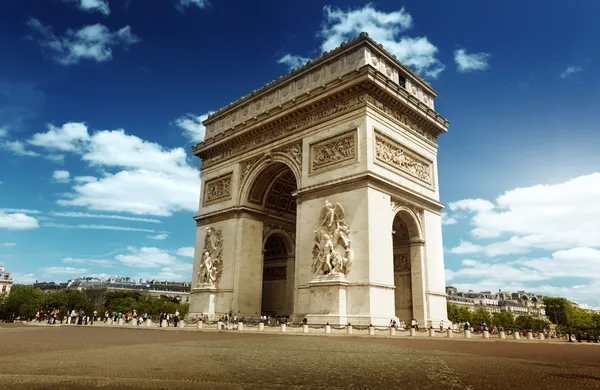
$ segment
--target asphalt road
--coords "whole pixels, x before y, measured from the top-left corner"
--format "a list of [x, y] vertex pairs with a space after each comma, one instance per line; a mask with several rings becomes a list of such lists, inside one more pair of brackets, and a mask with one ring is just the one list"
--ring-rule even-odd
[[214, 332], [77, 327], [73, 326], [47, 327], [0, 324], [0, 389], [61, 389], [65, 388], [146, 389], [374, 389], [555, 389], [600, 388], [600, 345], [582, 344], [430, 339], [342, 337]]

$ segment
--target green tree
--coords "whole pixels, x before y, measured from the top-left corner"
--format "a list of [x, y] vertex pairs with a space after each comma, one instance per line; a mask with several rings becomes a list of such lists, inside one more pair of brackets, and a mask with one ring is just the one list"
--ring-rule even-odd
[[460, 319], [458, 315], [459, 308], [456, 304], [449, 302], [447, 302], [447, 310], [448, 318], [452, 323], [456, 323], [460, 322]]
[[71, 290], [66, 292], [67, 300], [67, 305], [66, 309], [69, 310], [77, 309], [80, 310], [84, 310], [86, 314], [92, 313], [92, 304], [90, 300], [83, 291], [76, 290]]
[[568, 317], [570, 312], [573, 307], [570, 301], [564, 298], [547, 297], [542, 300], [545, 306], [546, 314], [549, 318], [551, 322], [558, 326], [567, 326], [569, 321]]
[[43, 306], [45, 310], [49, 310], [58, 309], [62, 313], [64, 313], [67, 307], [68, 303], [68, 298], [66, 292], [62, 290], [56, 291], [50, 291], [44, 295], [44, 301]]
[[494, 325], [499, 327], [510, 328], [514, 328], [515, 326], [515, 319], [512, 313], [508, 312], [502, 312], [498, 313], [495, 313], [492, 315], [491, 322]]
[[43, 308], [44, 296], [43, 292], [39, 289], [32, 286], [18, 285], [14, 285], [11, 289], [4, 305], [6, 312], [11, 316], [18, 316], [24, 319], [32, 319], [38, 311]]
[[489, 312], [483, 308], [479, 308], [474, 312], [473, 312], [471, 316], [473, 326], [474, 325], [479, 325], [483, 323], [484, 322], [486, 322], [486, 324], [490, 324], [491, 320], [491, 316]]

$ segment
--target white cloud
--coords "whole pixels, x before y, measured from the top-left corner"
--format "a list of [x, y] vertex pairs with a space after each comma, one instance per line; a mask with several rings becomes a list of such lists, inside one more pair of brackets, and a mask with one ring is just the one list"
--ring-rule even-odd
[[130, 246], [129, 250], [130, 254], [121, 254], [116, 256], [115, 259], [127, 266], [131, 267], [154, 268], [162, 266], [171, 266], [177, 264], [178, 262], [177, 258], [165, 251], [155, 247], [143, 247], [139, 249]]
[[1, 127], [0, 128], [0, 138], [6, 137], [8, 133], [6, 129], [7, 128]]
[[109, 4], [107, 0], [63, 0], [66, 2], [77, 3], [80, 10], [88, 12], [92, 12], [96, 11], [101, 13], [107, 16], [110, 14], [110, 9]]
[[55, 181], [64, 183], [69, 182], [70, 178], [70, 174], [68, 171], [64, 170], [55, 170], [53, 173], [53, 178]]
[[[101, 169], [100, 177], [88, 176], [78, 176], [74, 178], [73, 191], [57, 202], [64, 206], [80, 206], [95, 210], [169, 216], [174, 212], [182, 210], [196, 212], [200, 185], [199, 171], [188, 163], [184, 148], [167, 149], [158, 144], [144, 140], [136, 136], [127, 134], [122, 129], [111, 131], [106, 130], [98, 131], [91, 135], [84, 123], [68, 123], [60, 127], [49, 126], [49, 132], [36, 134], [28, 142], [45, 148], [62, 150], [77, 154], [92, 167]], [[123, 169], [115, 173], [105, 171], [106, 167]]]
[[152, 236], [146, 236], [146, 238], [157, 240], [164, 240], [170, 236], [166, 233], [162, 233]]
[[379, 43], [402, 62], [411, 67], [420, 73], [435, 78], [446, 68], [436, 57], [438, 50], [426, 37], [413, 38], [401, 35], [414, 26], [412, 18], [403, 8], [397, 11], [387, 13], [376, 10], [370, 3], [362, 8], [346, 11], [328, 5], [324, 7], [325, 19], [319, 35], [323, 40], [321, 47], [323, 51], [328, 51], [337, 47], [343, 42], [353, 38], [363, 31], [368, 33], [370, 37]]
[[10, 273], [13, 278], [14, 283], [21, 284], [32, 284], [37, 281], [37, 277], [34, 274], [30, 273], [26, 274], [22, 274], [17, 272]]
[[297, 55], [291, 54], [288, 53], [283, 56], [277, 60], [277, 63], [287, 65], [290, 70], [297, 68], [303, 65], [311, 59]]
[[99, 214], [95, 214], [79, 212], [59, 212], [51, 211], [48, 215], [59, 217], [85, 218], [111, 219], [131, 221], [135, 221], [153, 223], [161, 223], [161, 221], [156, 219], [143, 218], [137, 217], [131, 217], [116, 215]]
[[48, 123], [48, 132], [44, 133], [37, 133], [27, 142], [33, 145], [50, 149], [56, 149], [62, 151], [71, 152], [80, 151], [90, 138], [87, 128], [84, 123], [76, 123], [70, 122], [58, 127]]
[[96, 265], [104, 267], [111, 267], [113, 266], [113, 262], [112, 260], [102, 259], [84, 259], [68, 257], [62, 259], [62, 262], [66, 264], [79, 264]]
[[194, 256], [194, 247], [181, 247], [183, 248], [179, 248], [176, 253], [181, 256], [193, 258]]
[[66, 229], [80, 229], [103, 230], [130, 231], [135, 232], [141, 232], [154, 233], [155, 231], [150, 229], [136, 228], [123, 226], [103, 225], [90, 225], [84, 224], [72, 225], [53, 223], [45, 223], [41, 226], [50, 227]]
[[87, 273], [88, 271], [87, 269], [81, 268], [65, 267], [53, 266], [51, 267], [45, 267], [40, 269], [40, 271], [45, 272], [43, 273], [54, 275], [58, 274], [75, 275], [81, 275]]
[[4, 243], [0, 243], [0, 247], [12, 247], [16, 246], [16, 243], [8, 242]]
[[11, 152], [16, 155], [22, 156], [35, 157], [39, 157], [40, 155], [39, 153], [26, 149], [24, 143], [20, 141], [5, 141], [2, 145], [3, 148]]
[[206, 129], [202, 122], [207, 119], [212, 112], [207, 112], [207, 113], [197, 116], [193, 114], [187, 114], [175, 120], [175, 125], [179, 127], [184, 130], [183, 135], [194, 143], [198, 143], [204, 141]]
[[183, 9], [183, 7], [195, 6], [201, 9], [205, 8], [209, 6], [209, 4], [208, 0], [179, 0], [180, 9]]
[[0, 229], [19, 230], [33, 229], [39, 227], [39, 223], [37, 219], [23, 213], [7, 213], [3, 211], [0, 211]]
[[459, 49], [454, 52], [454, 59], [457, 65], [457, 70], [462, 73], [474, 71], [479, 71], [487, 69], [489, 66], [488, 62], [491, 54], [482, 52], [469, 54], [463, 49]]
[[13, 213], [18, 213], [35, 214], [39, 214], [42, 212], [38, 210], [29, 209], [9, 208], [2, 208], [1, 207], [0, 212]]
[[584, 70], [582, 67], [578, 66], [569, 66], [561, 73], [560, 77], [564, 79], [569, 77]]
[[479, 245], [471, 243], [472, 242], [461, 240], [459, 246], [451, 249], [450, 252], [456, 254], [467, 254], [481, 252], [483, 249], [483, 247]]
[[447, 212], [443, 212], [441, 213], [442, 225], [453, 225], [457, 224], [458, 220], [454, 217], [449, 217]]
[[126, 26], [116, 31], [110, 31], [109, 28], [101, 24], [87, 25], [78, 30], [67, 30], [64, 36], [59, 36], [55, 35], [50, 26], [43, 25], [37, 18], [30, 18], [27, 22], [28, 27], [36, 31], [41, 37], [38, 43], [51, 54], [53, 60], [62, 65], [71, 65], [79, 63], [82, 60], [90, 60], [99, 62], [103, 62], [111, 60], [113, 55], [113, 48], [122, 47], [126, 49], [141, 40], [131, 32], [130, 26]]

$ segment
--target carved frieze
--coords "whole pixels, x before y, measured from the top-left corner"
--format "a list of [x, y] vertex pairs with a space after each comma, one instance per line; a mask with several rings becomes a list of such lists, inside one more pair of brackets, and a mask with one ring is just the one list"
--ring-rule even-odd
[[200, 264], [197, 275], [198, 280], [196, 288], [209, 287], [214, 287], [220, 280], [223, 268], [222, 254], [223, 252], [223, 244], [222, 231], [211, 227], [207, 227], [206, 232], [205, 241]]
[[322, 140], [310, 145], [310, 173], [315, 173], [329, 168], [336, 167], [357, 161], [358, 152], [357, 149], [357, 131], [355, 130], [324, 140]]
[[389, 115], [413, 132], [433, 143], [437, 145], [437, 137], [433, 134], [425, 129], [406, 115], [399, 110], [395, 109], [379, 100], [371, 95], [367, 95], [366, 100], [367, 102], [385, 113]]
[[204, 186], [204, 192], [203, 203], [208, 204], [220, 202], [231, 198], [231, 183], [232, 173], [227, 174], [227, 175], [207, 181]]
[[354, 96], [339, 100], [331, 105], [308, 113], [302, 117], [291, 119], [280, 126], [276, 127], [257, 133], [255, 137], [243, 140], [216, 154], [204, 158], [202, 164], [203, 168], [213, 165], [225, 159], [266, 143], [295, 131], [321, 122], [328, 118], [335, 116], [345, 111], [356, 107], [366, 103], [367, 97], [367, 93]]
[[240, 181], [241, 183], [250, 171], [251, 169], [262, 156], [259, 155], [249, 159], [245, 160], [240, 163]]
[[416, 153], [411, 151], [402, 145], [388, 137], [376, 131], [375, 132], [375, 159], [396, 170], [401, 171], [432, 186], [432, 163], [422, 158], [418, 157]]
[[294, 144], [283, 147], [280, 151], [287, 154], [297, 163], [300, 168], [302, 167], [302, 144], [303, 143], [299, 142]]
[[407, 254], [394, 254], [393, 260], [394, 272], [399, 272], [406, 271], [410, 270], [410, 265], [409, 263]]

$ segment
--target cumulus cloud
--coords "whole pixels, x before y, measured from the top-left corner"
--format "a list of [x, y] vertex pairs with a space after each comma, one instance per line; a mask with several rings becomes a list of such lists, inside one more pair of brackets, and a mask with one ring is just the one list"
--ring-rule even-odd
[[475, 71], [481, 71], [487, 69], [489, 66], [489, 62], [490, 54], [482, 52], [469, 54], [463, 49], [459, 49], [454, 52], [454, 59], [457, 65], [457, 70], [463, 73]]
[[36, 214], [41, 214], [41, 211], [33, 209], [29, 209], [11, 208], [2, 208], [1, 207], [0, 212], [13, 213], [17, 213]]
[[130, 26], [126, 26], [118, 30], [112, 31], [106, 26], [102, 24], [87, 25], [78, 30], [68, 29], [63, 36], [59, 36], [54, 33], [51, 27], [43, 24], [37, 18], [30, 18], [27, 22], [27, 26], [29, 27], [39, 35], [38, 43], [50, 55], [52, 59], [58, 63], [66, 66], [76, 64], [83, 60], [89, 60], [99, 62], [103, 62], [110, 61], [113, 57], [113, 50], [119, 46], [125, 49], [141, 40], [132, 33]]
[[3, 148], [11, 152], [16, 155], [20, 156], [37, 157], [41, 155], [36, 152], [26, 149], [26, 145], [20, 141], [5, 141], [2, 145]]
[[179, 127], [184, 130], [183, 135], [191, 141], [197, 143], [204, 141], [206, 129], [202, 122], [207, 119], [212, 112], [208, 112], [201, 115], [187, 114], [175, 120], [175, 125]]
[[194, 248], [192, 247], [182, 247], [184, 248], [179, 248], [176, 253], [181, 256], [193, 258], [194, 256]]
[[53, 173], [53, 179], [57, 182], [67, 183], [70, 179], [70, 174], [68, 171], [64, 170], [55, 170]]
[[167, 149], [156, 143], [150, 142], [126, 133], [123, 129], [97, 131], [92, 134], [84, 123], [67, 123], [62, 126], [49, 125], [47, 132], [33, 135], [28, 143], [44, 148], [73, 153], [78, 156], [91, 167], [97, 168], [102, 173], [97, 176], [75, 176], [72, 191], [57, 202], [61, 205], [86, 207], [91, 210], [170, 216], [174, 212], [182, 210], [196, 212], [200, 185], [199, 171], [190, 165], [183, 148]]
[[12, 247], [16, 246], [16, 243], [11, 242], [7, 242], [5, 243], [0, 243], [0, 247]]
[[145, 237], [151, 239], [156, 240], [163, 240], [167, 239], [169, 235], [166, 233], [162, 233], [155, 235], [151, 236], [147, 236]]
[[325, 19], [318, 35], [323, 39], [321, 50], [327, 51], [334, 49], [342, 43], [356, 36], [361, 32], [365, 32], [401, 61], [418, 72], [430, 77], [435, 78], [446, 68], [436, 57], [438, 50], [426, 37], [410, 37], [403, 34], [413, 27], [413, 20], [411, 16], [404, 8], [388, 13], [376, 10], [370, 3], [361, 8], [345, 10], [327, 5], [324, 8]]
[[72, 3], [76, 3], [79, 9], [83, 11], [90, 12], [99, 12], [107, 16], [110, 14], [110, 9], [109, 4], [107, 0], [63, 0], [63, 1]]
[[[600, 195], [600, 173], [594, 173], [556, 184], [543, 184], [507, 191], [492, 202], [485, 199], [467, 199], [448, 204], [450, 210], [463, 213], [470, 218], [472, 240], [461, 240], [460, 244], [449, 251], [454, 255], [479, 254], [485, 257], [481, 260], [463, 260], [460, 268], [447, 271], [446, 278], [452, 281], [454, 286], [465, 289], [489, 290], [499, 289], [523, 289], [546, 294], [559, 294], [592, 305], [600, 306], [600, 268], [600, 208], [595, 201]], [[591, 291], [570, 292], [565, 284], [571, 284], [571, 290], [576, 286], [584, 286]]]
[[304, 57], [301, 56], [288, 53], [281, 57], [277, 60], [277, 63], [287, 65], [290, 70], [294, 69], [303, 65], [310, 60], [310, 58]]
[[33, 229], [39, 227], [39, 223], [37, 219], [31, 216], [27, 215], [23, 213], [8, 213], [0, 209], [0, 229], [19, 230]]
[[442, 225], [454, 225], [458, 223], [457, 219], [453, 217], [449, 217], [447, 212], [443, 212], [441, 213]]
[[569, 66], [561, 73], [560, 77], [563, 79], [568, 78], [571, 76], [575, 74], [583, 71], [583, 68], [579, 66]]
[[8, 132], [5, 127], [0, 127], [0, 138], [3, 138], [7, 136]]

